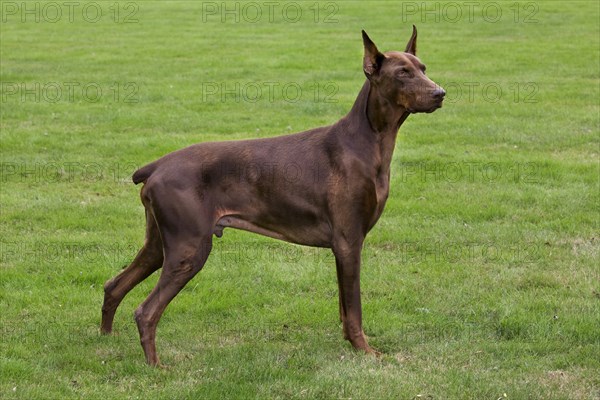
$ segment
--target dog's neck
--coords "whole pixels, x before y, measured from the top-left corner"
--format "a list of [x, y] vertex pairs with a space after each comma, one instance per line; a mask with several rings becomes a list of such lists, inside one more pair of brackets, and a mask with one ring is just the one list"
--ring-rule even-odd
[[366, 108], [366, 114], [372, 128], [375, 133], [386, 135], [391, 134], [395, 136], [403, 123], [410, 113], [403, 108], [391, 103], [378, 93], [378, 88], [372, 84], [367, 80], [364, 86], [368, 87], [368, 98]]
[[399, 129], [402, 124], [410, 114], [407, 110], [387, 101], [384, 97], [379, 94], [377, 88], [367, 79], [358, 95], [354, 104], [347, 117], [351, 122], [347, 128], [352, 136], [360, 136], [364, 138], [366, 142], [374, 143], [378, 152], [379, 160], [385, 169], [389, 169], [397, 135]]

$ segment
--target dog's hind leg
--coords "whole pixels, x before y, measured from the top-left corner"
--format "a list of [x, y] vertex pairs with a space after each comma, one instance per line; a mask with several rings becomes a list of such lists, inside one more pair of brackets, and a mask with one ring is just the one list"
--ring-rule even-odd
[[104, 286], [104, 290], [105, 294], [102, 309], [102, 315], [101, 332], [106, 335], [112, 331], [113, 321], [115, 313], [119, 305], [128, 292], [132, 290], [135, 286], [161, 267], [163, 262], [163, 253], [162, 242], [156, 222], [150, 211], [146, 210], [146, 234], [145, 243], [131, 264], [118, 275], [106, 282]]
[[156, 216], [164, 247], [164, 259], [163, 268], [158, 283], [146, 299], [136, 310], [134, 315], [139, 331], [141, 344], [148, 364], [155, 366], [159, 364], [155, 343], [157, 325], [164, 311], [170, 302], [197, 273], [203, 268], [212, 248], [212, 234], [215, 221], [214, 216], [195, 196], [179, 196], [171, 191], [164, 204], [157, 204]]

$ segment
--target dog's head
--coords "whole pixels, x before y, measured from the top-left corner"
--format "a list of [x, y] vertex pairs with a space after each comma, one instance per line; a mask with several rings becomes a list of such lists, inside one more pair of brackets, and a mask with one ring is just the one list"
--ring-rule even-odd
[[364, 48], [363, 70], [370, 82], [389, 102], [405, 109], [410, 113], [431, 112], [441, 107], [445, 94], [443, 89], [425, 75], [425, 65], [416, 57], [417, 39], [417, 30], [413, 24], [413, 32], [404, 52], [392, 51], [381, 53], [365, 31], [362, 31]]

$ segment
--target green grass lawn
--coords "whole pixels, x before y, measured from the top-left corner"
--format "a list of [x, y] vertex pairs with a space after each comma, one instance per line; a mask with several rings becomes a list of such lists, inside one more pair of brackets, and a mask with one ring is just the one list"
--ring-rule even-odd
[[[76, 4], [2, 1], [0, 28], [1, 88], [0, 262], [0, 399], [224, 398], [421, 399], [600, 399], [599, 153], [600, 17], [598, 2], [380, 2], [228, 3], [225, 11], [221, 2], [101, 2]], [[166, 153], [197, 142], [273, 136], [333, 123], [349, 110], [363, 82], [361, 29], [365, 29], [381, 50], [403, 50], [414, 22], [419, 30], [418, 54], [427, 65], [428, 75], [448, 90], [445, 107], [432, 114], [411, 116], [400, 130], [392, 167], [392, 187], [387, 208], [365, 244], [362, 279], [365, 330], [373, 346], [385, 354], [380, 358], [364, 356], [343, 340], [338, 311], [334, 261], [328, 250], [300, 247], [238, 231], [228, 231], [216, 243], [206, 267], [169, 306], [159, 325], [157, 343], [164, 369], [146, 367], [132, 313], [156, 283], [158, 272], [131, 292], [115, 315], [115, 336], [99, 336], [102, 284], [132, 260], [144, 237], [143, 207], [129, 175], [138, 167]]]

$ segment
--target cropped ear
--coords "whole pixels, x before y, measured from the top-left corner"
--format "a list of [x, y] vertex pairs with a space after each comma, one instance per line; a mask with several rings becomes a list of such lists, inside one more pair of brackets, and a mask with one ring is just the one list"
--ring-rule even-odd
[[413, 30], [412, 35], [410, 39], [407, 44], [405, 51], [406, 52], [416, 56], [417, 42], [417, 30], [415, 25], [413, 25]]
[[364, 51], [363, 68], [364, 72], [367, 77], [371, 77], [378, 72], [381, 66], [382, 62], [385, 57], [382, 53], [379, 52], [376, 46], [368, 36], [366, 32], [362, 29], [362, 34], [364, 47]]

